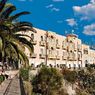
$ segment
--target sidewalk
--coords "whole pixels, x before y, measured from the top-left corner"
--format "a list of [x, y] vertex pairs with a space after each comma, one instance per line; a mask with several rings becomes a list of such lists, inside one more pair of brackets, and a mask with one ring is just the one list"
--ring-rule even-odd
[[[20, 82], [18, 76], [14, 76], [19, 72], [17, 71], [11, 71], [10, 73], [11, 79], [5, 80], [0, 86], [0, 95], [21, 95], [20, 86]], [[9, 72], [8, 71], [8, 73], [9, 73]]]

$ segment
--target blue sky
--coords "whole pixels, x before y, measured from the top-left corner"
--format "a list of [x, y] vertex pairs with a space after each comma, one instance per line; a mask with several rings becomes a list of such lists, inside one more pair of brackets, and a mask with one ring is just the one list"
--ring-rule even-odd
[[74, 33], [78, 35], [78, 37], [82, 39], [84, 43], [89, 44], [95, 44], [95, 0], [9, 0], [9, 2], [13, 3], [17, 8], [16, 14], [18, 12], [24, 11], [28, 11], [32, 13], [31, 14], [26, 16], [23, 16], [19, 19], [21, 20], [28, 21], [32, 22], [34, 26], [41, 29], [53, 31], [59, 34], [64, 35], [71, 33], [72, 30], [74, 30]]

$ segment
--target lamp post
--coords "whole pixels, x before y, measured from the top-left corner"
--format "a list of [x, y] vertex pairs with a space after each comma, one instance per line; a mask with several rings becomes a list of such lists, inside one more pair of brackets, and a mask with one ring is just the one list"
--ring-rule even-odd
[[45, 42], [46, 44], [45, 47], [46, 45], [45, 50], [45, 54], [46, 52], [45, 58], [46, 64], [47, 66], [47, 51], [48, 47], [47, 49], [48, 45], [47, 40], [48, 35], [48, 31], [46, 31], [46, 39]]

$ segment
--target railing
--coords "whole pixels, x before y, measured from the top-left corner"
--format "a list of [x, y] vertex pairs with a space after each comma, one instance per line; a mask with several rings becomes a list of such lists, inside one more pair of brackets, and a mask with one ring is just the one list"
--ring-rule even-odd
[[57, 60], [60, 60], [60, 56], [58, 54], [56, 57]]
[[49, 54], [48, 57], [48, 59], [56, 59], [56, 56], [52, 54]]
[[58, 44], [56, 44], [56, 48], [59, 49], [60, 49], [60, 45]]
[[37, 41], [33, 40], [29, 41], [34, 45], [38, 44], [37, 43]]
[[37, 54], [34, 53], [29, 56], [32, 58], [36, 58]]
[[41, 59], [45, 59], [45, 55], [43, 54], [39, 54], [39, 55]]
[[41, 41], [39, 42], [40, 46], [45, 46], [45, 41]]

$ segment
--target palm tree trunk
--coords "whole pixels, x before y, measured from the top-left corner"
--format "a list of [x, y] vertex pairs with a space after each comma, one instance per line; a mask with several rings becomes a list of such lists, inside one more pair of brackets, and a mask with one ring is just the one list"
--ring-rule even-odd
[[2, 71], [4, 71], [4, 65], [3, 67], [4, 63], [4, 57], [2, 57]]

